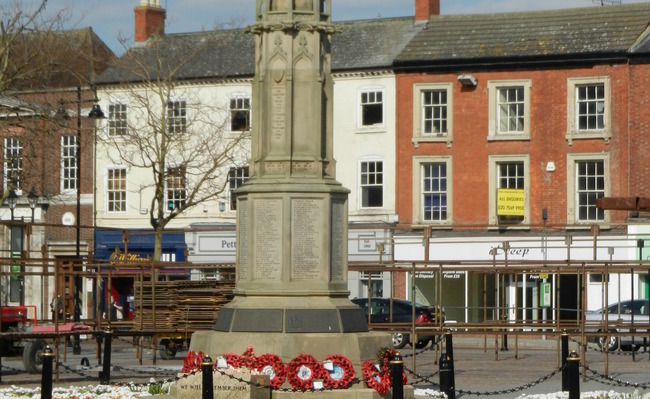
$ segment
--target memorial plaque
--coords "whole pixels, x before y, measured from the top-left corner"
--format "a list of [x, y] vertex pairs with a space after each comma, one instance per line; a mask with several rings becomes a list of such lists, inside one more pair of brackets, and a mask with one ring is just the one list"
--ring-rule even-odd
[[[213, 392], [214, 398], [225, 399], [250, 399], [251, 395], [250, 383], [239, 381], [242, 379], [247, 381], [251, 379], [251, 374], [244, 369], [237, 371], [233, 369], [213, 372]], [[175, 398], [179, 399], [194, 399], [202, 397], [202, 373], [187, 375], [177, 381]]]
[[331, 244], [330, 275], [331, 281], [344, 281], [345, 277], [344, 272], [344, 248], [346, 237], [344, 230], [344, 218], [345, 202], [333, 200], [331, 206], [331, 230], [330, 234]]
[[237, 247], [238, 254], [237, 259], [237, 275], [239, 280], [248, 280], [249, 276], [248, 253], [249, 249], [248, 236], [248, 230], [249, 228], [248, 223], [247, 200], [240, 200], [238, 210], [238, 224], [239, 228], [238, 233], [239, 234], [238, 241], [239, 245]]
[[255, 255], [255, 262], [253, 274], [254, 279], [277, 280], [281, 280], [282, 276], [282, 199], [257, 199], [254, 203], [255, 231], [254, 235]]
[[284, 137], [286, 128], [286, 111], [285, 107], [286, 99], [286, 90], [283, 84], [274, 84], [272, 88], [272, 105], [273, 109], [271, 125], [271, 132], [274, 144], [277, 145], [282, 145], [282, 138]]
[[323, 242], [322, 240], [323, 234], [323, 227], [321, 222], [323, 213], [323, 199], [292, 199], [291, 236], [291, 280], [316, 280], [322, 277], [323, 271], [321, 267]]

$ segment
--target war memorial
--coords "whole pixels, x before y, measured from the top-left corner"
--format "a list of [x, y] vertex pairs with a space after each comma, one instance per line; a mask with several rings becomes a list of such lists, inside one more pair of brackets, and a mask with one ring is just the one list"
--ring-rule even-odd
[[[347, 267], [347, 200], [349, 191], [336, 181], [333, 153], [333, 118], [330, 37], [336, 33], [331, 20], [331, 0], [256, 0], [256, 21], [246, 29], [255, 36], [255, 75], [253, 83], [252, 112], [251, 179], [237, 193], [237, 277], [233, 300], [219, 311], [214, 330], [194, 332], [189, 351], [206, 353], [213, 357], [226, 353], [242, 353], [252, 346], [256, 354], [274, 354], [286, 361], [306, 353], [320, 360], [331, 354], [342, 354], [354, 365], [356, 377], [361, 379], [361, 363], [376, 358], [378, 350], [391, 346], [389, 334], [369, 332], [363, 311], [348, 300]], [[365, 398], [382, 397], [362, 383], [345, 390], [309, 393], [310, 397]], [[299, 392], [273, 391], [273, 398], [301, 396]]]

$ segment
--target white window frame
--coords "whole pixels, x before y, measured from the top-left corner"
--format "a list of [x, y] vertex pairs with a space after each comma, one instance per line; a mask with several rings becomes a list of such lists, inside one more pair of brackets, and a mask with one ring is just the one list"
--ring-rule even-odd
[[[228, 168], [228, 172], [227, 176], [228, 180], [227, 184], [228, 192], [228, 211], [236, 211], [236, 205], [234, 208], [232, 205], [235, 199], [232, 192], [234, 189], [238, 188], [250, 179], [250, 172], [249, 165], [237, 166], [233, 165]], [[232, 187], [233, 178], [231, 178], [231, 172], [234, 171], [237, 173], [234, 177], [234, 182], [240, 182], [242, 183], [235, 186], [237, 187]], [[240, 175], [239, 171], [243, 172], [246, 171], [246, 177], [242, 174]]]
[[[166, 207], [165, 212], [169, 213], [171, 212], [168, 206], [170, 200], [175, 201], [173, 202], [179, 201], [183, 204], [185, 204], [187, 200], [188, 188], [188, 176], [186, 166], [179, 164], [173, 164], [166, 167], [165, 180], [165, 201]], [[178, 187], [169, 188], [169, 181], [170, 175], [168, 174], [171, 169], [177, 169], [182, 167], [184, 171], [183, 181], [185, 182], [184, 187]], [[177, 198], [170, 199], [169, 196], [171, 190], [176, 194], [181, 192], [181, 195]], [[178, 178], [175, 175], [174, 178]]]
[[[441, 83], [418, 83], [413, 85], [413, 133], [412, 142], [416, 149], [420, 142], [445, 142], [449, 148], [453, 140], [453, 84], [449, 82]], [[424, 132], [424, 105], [423, 103], [424, 93], [432, 91], [445, 91], [447, 99], [446, 110], [447, 118], [446, 116], [447, 132], [437, 134]]]
[[[611, 109], [612, 105], [611, 96], [611, 85], [609, 76], [599, 76], [593, 77], [567, 78], [567, 132], [566, 139], [570, 145], [574, 140], [585, 139], [604, 139], [608, 144], [611, 137]], [[601, 84], [604, 86], [604, 100], [603, 121], [604, 125], [603, 129], [583, 130], [579, 130], [578, 120], [577, 91], [578, 87]]]
[[[77, 190], [79, 167], [78, 169], [77, 142], [78, 137], [75, 135], [61, 135], [60, 154], [61, 159], [60, 180], [60, 189], [61, 193], [74, 192]], [[72, 142], [67, 142], [69, 140]]]
[[[489, 99], [488, 106], [489, 123], [488, 134], [488, 140], [530, 140], [531, 99], [530, 95], [532, 84], [532, 79], [518, 79], [516, 80], [491, 80], [487, 82]], [[519, 131], [501, 131], [500, 126], [500, 120], [499, 97], [501, 90], [511, 88], [523, 88], [524, 113], [523, 130]]]
[[567, 154], [567, 223], [578, 225], [610, 224], [610, 213], [605, 210], [603, 220], [579, 220], [577, 208], [579, 199], [577, 193], [576, 181], [577, 177], [577, 170], [576, 166], [578, 162], [591, 161], [602, 161], [605, 175], [604, 178], [604, 197], [610, 196], [611, 184], [610, 155], [607, 153], [575, 153], [571, 154]]
[[[386, 121], [386, 103], [385, 88], [378, 86], [373, 86], [369, 87], [364, 87], [359, 89], [358, 94], [358, 130], [373, 130], [384, 129]], [[381, 104], [381, 122], [379, 123], [364, 125], [363, 122], [364, 105], [372, 105]], [[363, 95], [374, 95], [372, 102], [363, 102]], [[378, 92], [381, 96], [381, 101], [376, 100]]]
[[[359, 160], [358, 164], [359, 172], [358, 176], [359, 180], [359, 199], [358, 197], [359, 205], [359, 209], [368, 210], [383, 209], [385, 205], [385, 163], [383, 159], [377, 158], [366, 158]], [[381, 206], [363, 206], [363, 193], [365, 188], [370, 188], [373, 187], [381, 187]], [[369, 177], [381, 175], [381, 183], [369, 183], [365, 184], [363, 183], [364, 179], [363, 164], [368, 164], [373, 162], [374, 164], [381, 163], [382, 168], [381, 173], [365, 171], [365, 174]]]
[[[172, 135], [185, 134], [187, 131], [187, 122], [188, 101], [184, 99], [169, 99], [165, 107], [167, 126], [167, 134]], [[176, 115], [177, 108], [182, 115]]]
[[[128, 135], [128, 115], [129, 109], [128, 105], [124, 102], [112, 102], [108, 104], [108, 108], [107, 133], [108, 137], [122, 137]], [[121, 110], [115, 111], [116, 107], [122, 107], [125, 109]], [[121, 125], [123, 124], [123, 126], [113, 126], [118, 124]], [[116, 119], [116, 115], [121, 117]]]
[[[416, 225], [450, 228], [453, 222], [453, 181], [452, 156], [413, 156], [412, 172], [413, 201], [412, 216], [413, 224]], [[438, 221], [430, 221], [424, 220], [423, 198], [423, 166], [432, 163], [438, 164], [443, 163], [446, 165], [447, 177], [446, 175], [447, 185], [446, 196], [447, 210], [446, 219]]]
[[[252, 104], [250, 95], [241, 94], [237, 94], [230, 97], [228, 105], [229, 112], [228, 117], [229, 128], [232, 133], [238, 133], [250, 131], [251, 129]], [[242, 130], [233, 130], [233, 113], [247, 111], [248, 113], [247, 123], [246, 129]], [[246, 102], [248, 102], [248, 108], [244, 107]], [[236, 108], [233, 108], [233, 101], [235, 102]], [[240, 101], [243, 104], [239, 104]]]
[[20, 137], [12, 136], [10, 137], [5, 137], [3, 141], [3, 149], [4, 161], [3, 170], [4, 172], [3, 187], [6, 191], [8, 187], [8, 182], [10, 175], [15, 171], [17, 176], [14, 189], [19, 195], [22, 189], [21, 185], [23, 177], [23, 151], [22, 140]]
[[[127, 213], [128, 201], [128, 168], [124, 166], [107, 166], [105, 174], [105, 209], [106, 213], [111, 214], [123, 214]], [[124, 171], [124, 184], [125, 186], [123, 190], [119, 190], [119, 192], [123, 192], [124, 196], [123, 202], [124, 204], [124, 209], [119, 211], [111, 210], [109, 204], [112, 202], [117, 202], [109, 199], [110, 193], [116, 192], [117, 194], [118, 190], [109, 189], [109, 183], [110, 173], [113, 171], [117, 171], [119, 170]]]
[[[531, 221], [530, 214], [530, 156], [527, 154], [510, 154], [506, 155], [492, 155], [488, 157], [488, 183], [489, 195], [488, 199], [489, 213], [489, 224], [492, 226], [499, 226], [499, 228], [518, 229], [529, 229]], [[500, 164], [507, 163], [514, 163], [516, 162], [523, 163], [524, 171], [523, 177], [524, 179], [524, 217], [521, 222], [510, 223], [504, 222], [499, 224], [499, 218], [497, 214], [497, 195], [499, 172], [498, 168]]]

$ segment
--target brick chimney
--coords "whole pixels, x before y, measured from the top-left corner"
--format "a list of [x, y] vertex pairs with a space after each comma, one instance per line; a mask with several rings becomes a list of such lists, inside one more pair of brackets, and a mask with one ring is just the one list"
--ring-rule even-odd
[[424, 21], [429, 20], [430, 17], [434, 15], [440, 15], [440, 0], [415, 0], [415, 21]]
[[134, 41], [136, 44], [145, 42], [153, 36], [164, 34], [164, 25], [166, 14], [165, 9], [161, 7], [160, 0], [140, 0], [140, 4], [134, 8], [135, 18], [135, 32]]

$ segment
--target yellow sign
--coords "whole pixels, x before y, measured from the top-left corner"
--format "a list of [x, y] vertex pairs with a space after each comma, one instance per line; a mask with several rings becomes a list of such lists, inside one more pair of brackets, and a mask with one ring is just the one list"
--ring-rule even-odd
[[497, 216], [524, 216], [524, 189], [497, 189]]

